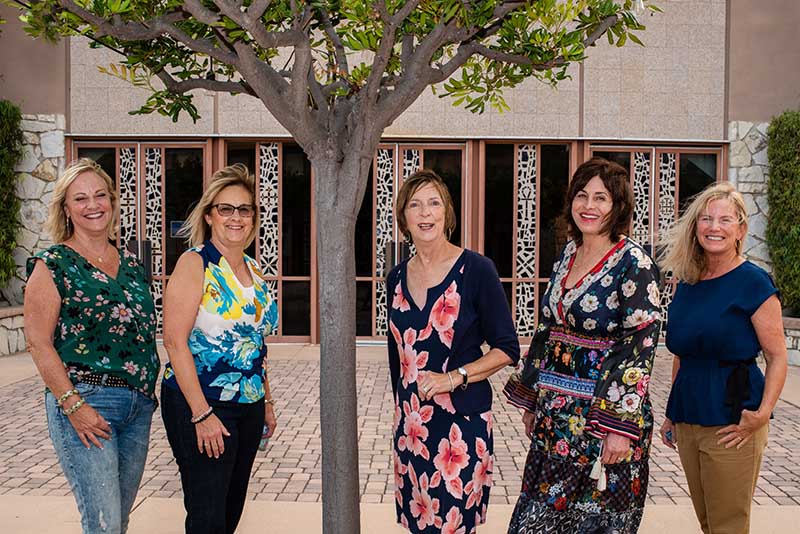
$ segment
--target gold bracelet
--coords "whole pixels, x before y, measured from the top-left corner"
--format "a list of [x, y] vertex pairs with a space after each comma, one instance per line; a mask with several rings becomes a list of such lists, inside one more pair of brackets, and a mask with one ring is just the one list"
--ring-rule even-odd
[[451, 387], [450, 391], [451, 393], [454, 391], [455, 387], [454, 382], [452, 376], [450, 372], [447, 372], [447, 375], [450, 382]]
[[266, 399], [265, 397], [265, 404], [273, 405], [274, 407], [275, 403], [275, 400], [272, 398]]
[[70, 396], [74, 395], [78, 395], [80, 393], [74, 388], [67, 391], [59, 397], [56, 400], [56, 405], [60, 407]]
[[65, 409], [62, 408], [62, 413], [66, 416], [72, 415], [74, 413], [85, 404], [86, 401], [82, 398], [81, 397], [78, 401], [69, 408]]

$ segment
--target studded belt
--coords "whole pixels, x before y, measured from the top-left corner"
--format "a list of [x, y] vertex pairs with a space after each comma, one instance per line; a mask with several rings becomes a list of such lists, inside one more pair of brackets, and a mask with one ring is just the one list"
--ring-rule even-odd
[[111, 387], [124, 387], [133, 389], [131, 385], [125, 380], [116, 376], [98, 373], [92, 373], [81, 376], [79, 381], [86, 384], [93, 385]]

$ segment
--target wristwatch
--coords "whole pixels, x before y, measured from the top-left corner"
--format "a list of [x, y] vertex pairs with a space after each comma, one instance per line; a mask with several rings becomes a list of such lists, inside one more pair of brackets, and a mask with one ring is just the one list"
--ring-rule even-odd
[[468, 383], [468, 374], [465, 368], [460, 366], [457, 370], [458, 374], [462, 376], [463, 377], [463, 381], [461, 385], [461, 387], [464, 391], [467, 387]]

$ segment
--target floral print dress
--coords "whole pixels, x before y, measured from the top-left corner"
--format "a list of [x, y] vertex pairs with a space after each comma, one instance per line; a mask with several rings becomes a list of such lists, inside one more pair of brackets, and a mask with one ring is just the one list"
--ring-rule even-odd
[[[476, 531], [476, 526], [485, 522], [493, 469], [493, 446], [490, 386], [485, 411], [467, 415], [458, 410], [453, 400], [470, 393], [471, 384], [463, 392], [458, 385], [454, 393], [442, 393], [427, 401], [420, 400], [417, 383], [424, 372], [446, 372], [451, 354], [463, 353], [463, 347], [455, 344], [465, 337], [462, 329], [466, 308], [471, 308], [464, 286], [465, 262], [473, 255], [487, 262], [485, 258], [466, 250], [440, 284], [428, 290], [425, 305], [419, 309], [407, 290], [405, 262], [390, 275], [389, 289], [392, 296], [389, 314], [389, 355], [399, 363], [395, 388], [393, 459], [396, 488], [397, 521], [413, 533], [469, 534]], [[514, 344], [516, 338], [502, 291], [497, 280], [500, 303], [505, 309]], [[518, 344], [515, 358], [513, 347], [507, 350], [515, 362], [518, 358]], [[483, 391], [475, 388], [472, 400]], [[476, 320], [468, 328], [477, 328], [480, 322]]]
[[[652, 260], [639, 245], [624, 236], [594, 268], [571, 288], [566, 287], [566, 280], [574, 261], [577, 248], [574, 242], [568, 243], [556, 264], [542, 302], [541, 319], [528, 356], [506, 385], [504, 392], [512, 404], [536, 414], [533, 436], [525, 466], [521, 491], [509, 528], [509, 533], [531, 533], [535, 532], [621, 534], [637, 532], [641, 520], [649, 475], [648, 462], [653, 423], [648, 388], [660, 327], [659, 273]], [[602, 442], [609, 431], [630, 438], [631, 446], [627, 459], [617, 464], [601, 466]]]

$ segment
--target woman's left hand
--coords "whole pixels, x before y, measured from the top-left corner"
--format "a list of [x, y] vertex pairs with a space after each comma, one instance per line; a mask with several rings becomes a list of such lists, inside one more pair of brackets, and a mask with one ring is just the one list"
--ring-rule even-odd
[[277, 419], [274, 410], [273, 405], [268, 403], [269, 404], [265, 404], [265, 423], [268, 427], [268, 433], [261, 437], [271, 438], [275, 432], [277, 424]]
[[624, 460], [630, 453], [631, 439], [614, 433], [608, 432], [603, 442], [602, 459], [602, 463], [607, 464], [615, 464]]
[[[430, 400], [436, 395], [443, 393], [447, 393], [451, 392], [451, 380], [446, 373], [424, 372], [419, 372], [417, 383], [420, 397], [423, 400]], [[455, 378], [453, 378], [453, 385], [455, 385]]]
[[739, 449], [743, 445], [750, 439], [753, 434], [767, 423], [769, 419], [769, 414], [763, 415], [758, 411], [742, 410], [739, 423], [726, 426], [719, 430], [716, 434], [722, 436], [717, 443], [720, 445], [724, 445], [726, 449], [735, 446]]

